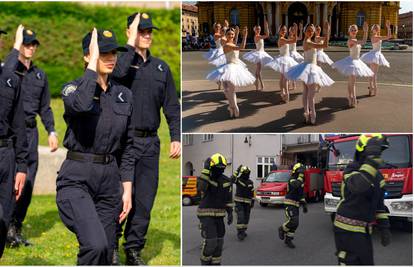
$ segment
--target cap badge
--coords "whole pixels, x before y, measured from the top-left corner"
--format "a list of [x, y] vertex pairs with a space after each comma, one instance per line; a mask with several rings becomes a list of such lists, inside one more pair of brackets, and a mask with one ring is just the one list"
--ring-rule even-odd
[[29, 35], [33, 35], [33, 32], [30, 30], [26, 30], [26, 33]]
[[111, 38], [112, 37], [112, 33], [109, 31], [105, 30], [104, 32], [103, 30], [103, 35], [108, 38]]
[[144, 19], [148, 19], [149, 17], [150, 16], [146, 13], [144, 13], [140, 16]]

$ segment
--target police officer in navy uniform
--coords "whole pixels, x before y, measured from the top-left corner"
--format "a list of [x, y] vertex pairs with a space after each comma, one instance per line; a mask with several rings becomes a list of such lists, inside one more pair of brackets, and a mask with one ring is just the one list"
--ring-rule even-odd
[[338, 205], [334, 224], [335, 242], [337, 251], [338, 265], [374, 265], [372, 238], [371, 237], [373, 224], [375, 221], [381, 234], [381, 245], [388, 246], [391, 241], [391, 235], [387, 209], [384, 204], [385, 181], [379, 169], [384, 163], [381, 155], [389, 146], [386, 136], [379, 134], [365, 134], [360, 136], [356, 144], [356, 150], [354, 156], [354, 161], [349, 164], [344, 171], [344, 177], [341, 188], [341, 200]]
[[[67, 129], [64, 140], [64, 146], [68, 149], [67, 156], [60, 169], [57, 180], [57, 195], [56, 199], [61, 219], [67, 228], [76, 234], [79, 244], [78, 265], [110, 265], [111, 261], [117, 223], [124, 220], [132, 207], [132, 184], [135, 159], [133, 151], [133, 130], [131, 125], [132, 101], [132, 95], [129, 89], [113, 81], [109, 76], [115, 66], [117, 59], [117, 52], [125, 49], [118, 46], [114, 33], [109, 30], [93, 30], [84, 37], [82, 44], [85, 60], [87, 67], [82, 77], [66, 84], [63, 88], [62, 93], [65, 110], [64, 118], [67, 125]], [[115, 156], [120, 154], [121, 156], [119, 166]], [[122, 182], [123, 193], [120, 192]]]
[[48, 141], [51, 152], [57, 151], [58, 145], [58, 140], [55, 131], [53, 113], [50, 107], [50, 96], [47, 77], [45, 73], [32, 62], [32, 58], [40, 44], [36, 37], [35, 32], [28, 29], [23, 30], [23, 43], [18, 58], [19, 59], [16, 72], [21, 77], [21, 88], [23, 96], [23, 104], [26, 117], [26, 130], [29, 149], [27, 161], [28, 171], [25, 184], [21, 198], [17, 202], [12, 217], [8, 232], [8, 241], [12, 247], [18, 246], [22, 244], [27, 246], [31, 244], [21, 235], [22, 225], [26, 215], [31, 199], [36, 175], [38, 166], [38, 131], [35, 117], [39, 114], [49, 135]]
[[[7, 234], [7, 229], [11, 216], [13, 201], [19, 200], [22, 192], [26, 177], [27, 167], [26, 163], [27, 151], [27, 144], [23, 105], [19, 77], [10, 69], [0, 66], [0, 259], [3, 253]], [[23, 41], [23, 26], [20, 25], [16, 33], [16, 38], [14, 47], [19, 49]]]
[[[137, 159], [135, 167], [135, 175], [133, 208], [127, 220], [124, 235], [126, 241], [124, 245], [128, 264], [135, 265], [145, 265], [140, 254], [145, 244], [145, 239], [150, 221], [150, 215], [156, 195], [158, 186], [160, 146], [160, 142], [157, 132], [160, 125], [160, 110], [162, 109], [169, 126], [171, 143], [170, 150], [170, 158], [176, 159], [180, 157], [181, 152], [180, 133], [180, 107], [172, 75], [169, 66], [162, 60], [152, 56], [149, 49], [152, 42], [152, 30], [157, 28], [153, 26], [151, 16], [146, 13], [141, 14], [135, 13], [127, 18], [128, 31], [127, 29], [128, 41], [126, 47], [128, 51], [120, 56], [114, 75], [121, 83], [131, 89], [133, 96], [133, 106], [134, 146], [136, 150]], [[114, 264], [119, 264], [118, 259], [114, 259]]]

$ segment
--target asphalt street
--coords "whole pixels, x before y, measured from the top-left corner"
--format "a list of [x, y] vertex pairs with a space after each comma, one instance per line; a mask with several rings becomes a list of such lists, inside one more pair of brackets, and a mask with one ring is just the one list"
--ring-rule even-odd
[[[412, 132], [412, 51], [383, 51], [385, 56], [391, 64], [391, 68], [380, 67], [378, 82], [378, 95], [374, 97], [368, 97], [368, 80], [364, 78], [357, 78], [357, 92], [358, 104], [357, 108], [351, 109], [347, 107], [347, 78], [327, 65], [322, 66], [323, 70], [336, 82], [333, 86], [322, 88], [316, 97], [317, 125], [311, 126], [303, 124], [302, 91], [302, 84], [298, 83], [297, 89], [291, 92], [291, 101], [285, 105], [281, 103], [279, 88], [279, 74], [269, 68], [263, 68], [262, 74], [265, 84], [264, 91], [256, 92], [254, 85], [237, 89], [240, 117], [236, 119], [229, 119], [227, 104], [222, 90], [218, 90], [216, 83], [205, 80], [206, 75], [214, 68], [202, 57], [203, 51], [183, 52], [182, 74], [183, 104], [183, 132], [189, 133], [194, 132]], [[348, 52], [343, 49], [331, 51], [328, 48], [327, 52], [331, 59], [335, 61], [348, 56]], [[255, 64], [248, 64], [249, 71], [255, 73]], [[273, 56], [278, 55], [277, 51], [272, 50], [269, 54]]]
[[[329, 215], [325, 213], [322, 203], [308, 203], [309, 211], [306, 215], [300, 211], [300, 224], [294, 240], [296, 248], [291, 250], [277, 237], [277, 229], [285, 220], [283, 208], [272, 206], [264, 208], [256, 204], [252, 211], [247, 238], [243, 241], [237, 241], [235, 225], [227, 226], [222, 261], [222, 265], [337, 265], [335, 254], [335, 246], [331, 223]], [[392, 243], [386, 247], [381, 246], [379, 232], [374, 230], [373, 238], [375, 265], [412, 265], [413, 250], [412, 245], [412, 234], [393, 228], [392, 233]], [[182, 208], [182, 243], [183, 265], [200, 265], [199, 259], [201, 244], [201, 238], [198, 226], [199, 222], [196, 216], [197, 205]]]

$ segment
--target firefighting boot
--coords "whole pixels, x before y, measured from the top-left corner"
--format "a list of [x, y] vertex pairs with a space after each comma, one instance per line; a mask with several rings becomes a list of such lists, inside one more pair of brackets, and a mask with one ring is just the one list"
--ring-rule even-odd
[[200, 260], [201, 261], [201, 265], [212, 265], [211, 260], [210, 261]]
[[7, 233], [7, 238], [6, 240], [7, 244], [10, 248], [14, 248], [19, 246], [19, 241], [17, 235], [17, 231], [16, 227], [14, 223], [10, 223]]
[[238, 240], [243, 241], [244, 240], [246, 236], [244, 232], [244, 230], [238, 230], [237, 236], [238, 238]]
[[146, 264], [140, 255], [140, 251], [136, 248], [130, 248], [125, 250], [126, 258], [126, 265], [146, 265]]
[[295, 249], [295, 246], [292, 241], [293, 239], [292, 237], [286, 236], [285, 243], [288, 247], [293, 249], [294, 247]]
[[282, 226], [281, 225], [278, 229], [279, 237], [282, 241], [283, 240], [285, 239], [285, 233]]

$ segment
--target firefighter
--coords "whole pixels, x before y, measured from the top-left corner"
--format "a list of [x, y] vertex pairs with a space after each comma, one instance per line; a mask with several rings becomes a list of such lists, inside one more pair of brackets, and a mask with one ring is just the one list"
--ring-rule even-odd
[[287, 220], [278, 230], [280, 239], [285, 241], [285, 244], [290, 248], [296, 248], [292, 241], [294, 237], [294, 234], [299, 224], [299, 212], [300, 204], [302, 204], [304, 214], [307, 213], [307, 205], [304, 196], [304, 178], [305, 166], [300, 163], [296, 163], [293, 167], [291, 172], [291, 176], [289, 180], [287, 188], [287, 192], [284, 203], [285, 205], [285, 212]]
[[250, 211], [254, 204], [254, 187], [253, 182], [250, 178], [250, 169], [246, 166], [240, 165], [238, 169], [235, 172], [232, 177], [233, 182], [236, 184], [236, 193], [234, 198], [236, 214], [237, 214], [237, 222], [236, 226], [237, 230], [237, 236], [239, 240], [243, 240], [247, 237], [246, 231], [248, 226], [250, 215]]
[[217, 152], [206, 160], [198, 184], [201, 195], [201, 200], [197, 211], [197, 215], [200, 221], [201, 235], [203, 239], [200, 259], [202, 265], [220, 265], [225, 232], [224, 218], [227, 211], [227, 222], [229, 226], [233, 222], [232, 194], [232, 184], [231, 179], [227, 177], [223, 174], [227, 164], [225, 157]]
[[373, 247], [371, 238], [372, 228], [372, 223], [376, 220], [378, 226], [381, 233], [381, 244], [385, 246], [389, 245], [391, 237], [390, 226], [387, 213], [384, 204], [384, 188], [385, 182], [383, 177], [378, 169], [384, 162], [381, 156], [382, 152], [390, 146], [386, 137], [381, 134], [373, 134], [371, 135], [361, 135], [356, 144], [356, 150], [354, 156], [354, 161], [347, 166], [344, 172], [344, 177], [341, 188], [341, 200], [338, 205], [337, 212], [334, 222], [335, 243], [337, 250], [336, 254], [338, 258], [339, 265], [373, 265]]

